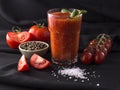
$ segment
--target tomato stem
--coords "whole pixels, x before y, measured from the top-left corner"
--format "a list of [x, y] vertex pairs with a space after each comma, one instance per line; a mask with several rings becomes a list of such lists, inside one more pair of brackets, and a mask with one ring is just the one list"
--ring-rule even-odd
[[12, 29], [13, 32], [17, 33], [21, 32], [21, 28], [17, 26], [13, 26]]
[[44, 27], [44, 23], [42, 23], [42, 24], [35, 21], [32, 22], [35, 23], [39, 28], [43, 28]]
[[98, 42], [96, 48], [97, 50], [102, 42], [103, 45], [106, 41], [105, 34], [100, 34], [99, 36], [98, 34], [97, 40], [98, 38]]

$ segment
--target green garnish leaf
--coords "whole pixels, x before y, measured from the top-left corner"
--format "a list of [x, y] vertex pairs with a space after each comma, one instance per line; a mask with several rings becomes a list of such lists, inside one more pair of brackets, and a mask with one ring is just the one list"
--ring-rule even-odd
[[84, 14], [88, 12], [85, 10], [79, 10], [79, 14]]
[[71, 14], [70, 17], [72, 18], [78, 15], [79, 15], [79, 11], [76, 9], [74, 9]]
[[61, 12], [64, 13], [71, 12], [67, 9], [62, 9]]
[[71, 12], [67, 9], [64, 8], [60, 10], [62, 11], [60, 12], [65, 13], [70, 13], [70, 18], [73, 18], [79, 15], [87, 13], [87, 12], [88, 11], [84, 10], [73, 9], [73, 11]]
[[79, 15], [87, 13], [87, 11], [86, 10], [82, 10], [74, 9], [71, 13], [70, 17], [73, 18], [78, 15]]

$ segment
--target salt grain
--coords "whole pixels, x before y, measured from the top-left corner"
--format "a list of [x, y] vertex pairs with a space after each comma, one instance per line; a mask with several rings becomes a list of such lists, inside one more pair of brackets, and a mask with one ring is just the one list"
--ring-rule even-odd
[[69, 77], [69, 79], [72, 79], [72, 77]]
[[86, 70], [82, 69], [78, 68], [80, 67], [75, 67], [71, 68], [65, 68], [58, 70], [58, 74], [62, 75], [65, 76], [63, 75], [71, 76], [77, 78], [86, 79], [86, 76], [85, 78], [86, 73], [84, 71]]
[[87, 74], [90, 74], [90, 72], [87, 72]]
[[99, 82], [98, 84], [97, 82], [96, 86], [100, 86]]
[[84, 80], [80, 81], [83, 82], [84, 82]]
[[79, 81], [77, 80], [79, 79], [74, 79], [75, 82]]
[[87, 80], [89, 81], [89, 77]]

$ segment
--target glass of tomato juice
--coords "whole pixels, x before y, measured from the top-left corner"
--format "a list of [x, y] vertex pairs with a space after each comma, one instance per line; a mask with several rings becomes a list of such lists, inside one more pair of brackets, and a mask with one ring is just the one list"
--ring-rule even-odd
[[[82, 14], [76, 17], [72, 18], [70, 18], [70, 13], [68, 12], [65, 13], [61, 12], [61, 9], [57, 8], [53, 9], [52, 9], [47, 12], [48, 16], [48, 28], [50, 32], [50, 37], [51, 49], [52, 59], [53, 63], [61, 65], [69, 65], [73, 63], [77, 62], [78, 53], [79, 45], [79, 40], [81, 28], [82, 16]], [[72, 9], [67, 9], [72, 12], [74, 10]]]

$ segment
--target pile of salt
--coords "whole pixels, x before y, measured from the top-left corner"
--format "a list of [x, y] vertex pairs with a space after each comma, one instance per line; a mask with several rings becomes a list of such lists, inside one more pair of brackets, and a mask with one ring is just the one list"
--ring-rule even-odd
[[75, 67], [71, 68], [65, 68], [58, 70], [58, 74], [62, 75], [65, 76], [63, 75], [70, 76], [77, 78], [83, 79], [87, 79], [86, 75], [85, 77], [86, 73], [85, 72], [84, 73], [85, 69], [81, 69], [78, 67]]
[[[59, 76], [60, 75], [67, 78], [67, 80], [72, 79], [76, 82], [79, 81], [81, 81], [83, 84], [85, 81], [89, 81], [86, 83], [91, 84], [93, 83], [90, 81], [90, 78], [94, 79], [102, 77], [100, 75], [96, 75], [96, 71], [89, 72], [85, 70], [87, 69], [82, 69], [78, 67], [74, 66], [75, 67], [59, 67], [57, 68], [57, 72], [53, 70], [51, 75], [52, 75], [57, 78], [59, 79], [56, 81], [60, 81]], [[97, 82], [95, 85], [98, 87], [100, 86], [100, 83]]]

